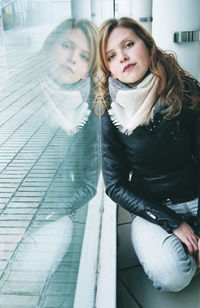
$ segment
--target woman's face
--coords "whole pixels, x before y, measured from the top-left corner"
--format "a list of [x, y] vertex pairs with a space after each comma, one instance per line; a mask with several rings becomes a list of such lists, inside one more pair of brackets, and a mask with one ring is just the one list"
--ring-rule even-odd
[[62, 84], [72, 84], [82, 79], [84, 79], [88, 76], [90, 53], [88, 41], [84, 33], [78, 28], [75, 29], [68, 30], [63, 34], [60, 37], [53, 46], [51, 53], [51, 61], [50, 72], [55, 80]]
[[106, 52], [107, 66], [112, 76], [113, 77], [130, 86], [134, 86], [143, 79], [148, 70], [150, 61], [149, 52], [146, 46], [142, 40], [137, 36], [133, 30], [128, 28], [122, 27], [116, 27], [111, 33], [108, 39], [106, 47]]

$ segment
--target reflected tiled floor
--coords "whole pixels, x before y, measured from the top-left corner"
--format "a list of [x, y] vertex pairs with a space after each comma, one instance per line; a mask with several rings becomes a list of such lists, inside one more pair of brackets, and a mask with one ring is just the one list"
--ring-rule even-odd
[[189, 308], [187, 307], [196, 308], [200, 308], [200, 276], [195, 277], [189, 286], [182, 291], [177, 293], [163, 292], [156, 290], [146, 276], [132, 248], [130, 236], [131, 218], [128, 212], [121, 208], [119, 208], [118, 223], [118, 297], [118, 304], [117, 308]]
[[[68, 199], [62, 168], [66, 168], [65, 161], [67, 150], [65, 134], [58, 127], [50, 126], [45, 113], [44, 102], [39, 85], [40, 77], [37, 69], [42, 67], [42, 63], [32, 57], [37, 45], [40, 46], [44, 36], [44, 31], [26, 30], [6, 33], [1, 37], [0, 46], [0, 185], [0, 308], [7, 308], [54, 307], [73, 308], [73, 303], [85, 225], [85, 221], [87, 214], [87, 205], [76, 212], [74, 219], [74, 229], [70, 244], [66, 244], [66, 239], [59, 244], [59, 234], [55, 241], [56, 249], [62, 249], [63, 258], [52, 271], [48, 266], [48, 251], [43, 255], [41, 249], [38, 257], [34, 258], [32, 249], [25, 261], [24, 253], [35, 241], [35, 232], [44, 230], [46, 225], [53, 223], [68, 214], [65, 205]], [[48, 235], [46, 248], [54, 242], [52, 230]], [[28, 71], [24, 68], [30, 60], [32, 61]]]

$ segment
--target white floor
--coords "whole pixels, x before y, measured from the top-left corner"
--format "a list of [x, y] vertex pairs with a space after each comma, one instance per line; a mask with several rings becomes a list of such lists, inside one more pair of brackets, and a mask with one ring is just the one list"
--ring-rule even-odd
[[128, 212], [121, 208], [120, 207], [118, 217], [118, 287], [118, 304], [117, 308], [200, 308], [200, 276], [194, 278], [190, 285], [182, 291], [177, 293], [163, 292], [156, 290], [146, 276], [133, 251], [130, 238], [130, 234], [131, 218]]

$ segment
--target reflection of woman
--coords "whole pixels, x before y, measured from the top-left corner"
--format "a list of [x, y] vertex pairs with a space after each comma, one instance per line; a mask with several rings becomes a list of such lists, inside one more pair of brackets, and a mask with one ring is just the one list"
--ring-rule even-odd
[[45, 41], [43, 46], [43, 50], [46, 57], [50, 57], [52, 61], [50, 61], [49, 67], [50, 73], [55, 80], [62, 85], [63, 84], [74, 84], [79, 81], [89, 76], [91, 79], [92, 85], [94, 85], [94, 81], [97, 73], [96, 40], [96, 27], [91, 21], [85, 20], [80, 20], [68, 19], [56, 27], [49, 35]]
[[[39, 159], [43, 161], [40, 165], [44, 165], [46, 156], [46, 175], [49, 171], [50, 182], [38, 210], [45, 212], [44, 222], [36, 230], [29, 228], [19, 248], [22, 256], [21, 270], [25, 271], [31, 269], [34, 280], [37, 284], [40, 280], [44, 281], [56, 268], [66, 252], [71, 242], [74, 230], [73, 214], [81, 207], [87, 204], [91, 198], [95, 195], [99, 172], [98, 138], [98, 119], [93, 110], [93, 103], [95, 96], [95, 81], [97, 68], [96, 59], [96, 32], [95, 27], [90, 21], [84, 20], [77, 21], [69, 19], [63, 22], [50, 33], [45, 42], [40, 55], [46, 58], [46, 69], [41, 85], [48, 115], [45, 119], [45, 125], [37, 142], [41, 143], [46, 135], [49, 139]], [[83, 216], [82, 223], [86, 222]]]
[[96, 189], [98, 174], [97, 125], [97, 119], [92, 110], [93, 103], [95, 96], [95, 81], [97, 70], [96, 47], [96, 29], [92, 22], [85, 20], [77, 21], [70, 19], [63, 22], [50, 33], [44, 44], [43, 51], [45, 56], [49, 61], [47, 67], [47, 74], [42, 85], [47, 102], [47, 108], [50, 115], [50, 121], [56, 126], [61, 127], [66, 137], [67, 154], [64, 163], [63, 174], [66, 181], [66, 188], [69, 194], [68, 205], [72, 212], [88, 202], [94, 196]]
[[132, 241], [137, 255], [147, 275], [153, 282], [154, 286], [160, 289], [170, 291], [179, 291], [188, 285], [200, 265], [200, 220], [198, 206], [198, 200], [200, 188], [200, 96], [198, 82], [189, 76], [178, 64], [173, 55], [164, 52], [157, 48], [150, 34], [131, 18], [122, 18], [118, 20], [112, 19], [107, 21], [101, 26], [99, 34], [100, 63], [103, 73], [103, 90], [108, 90], [112, 101], [102, 119], [103, 157], [103, 170], [107, 194], [117, 203], [135, 215], [132, 224]]

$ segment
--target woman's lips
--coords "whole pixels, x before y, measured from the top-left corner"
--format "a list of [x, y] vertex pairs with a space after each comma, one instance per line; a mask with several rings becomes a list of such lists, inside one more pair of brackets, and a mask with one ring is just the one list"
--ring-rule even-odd
[[123, 69], [123, 72], [125, 72], [129, 71], [134, 68], [134, 67], [136, 64], [135, 62], [134, 64], [130, 64], [126, 65]]
[[66, 72], [70, 73], [74, 73], [74, 72], [70, 66], [66, 65], [62, 65], [61, 68]]

